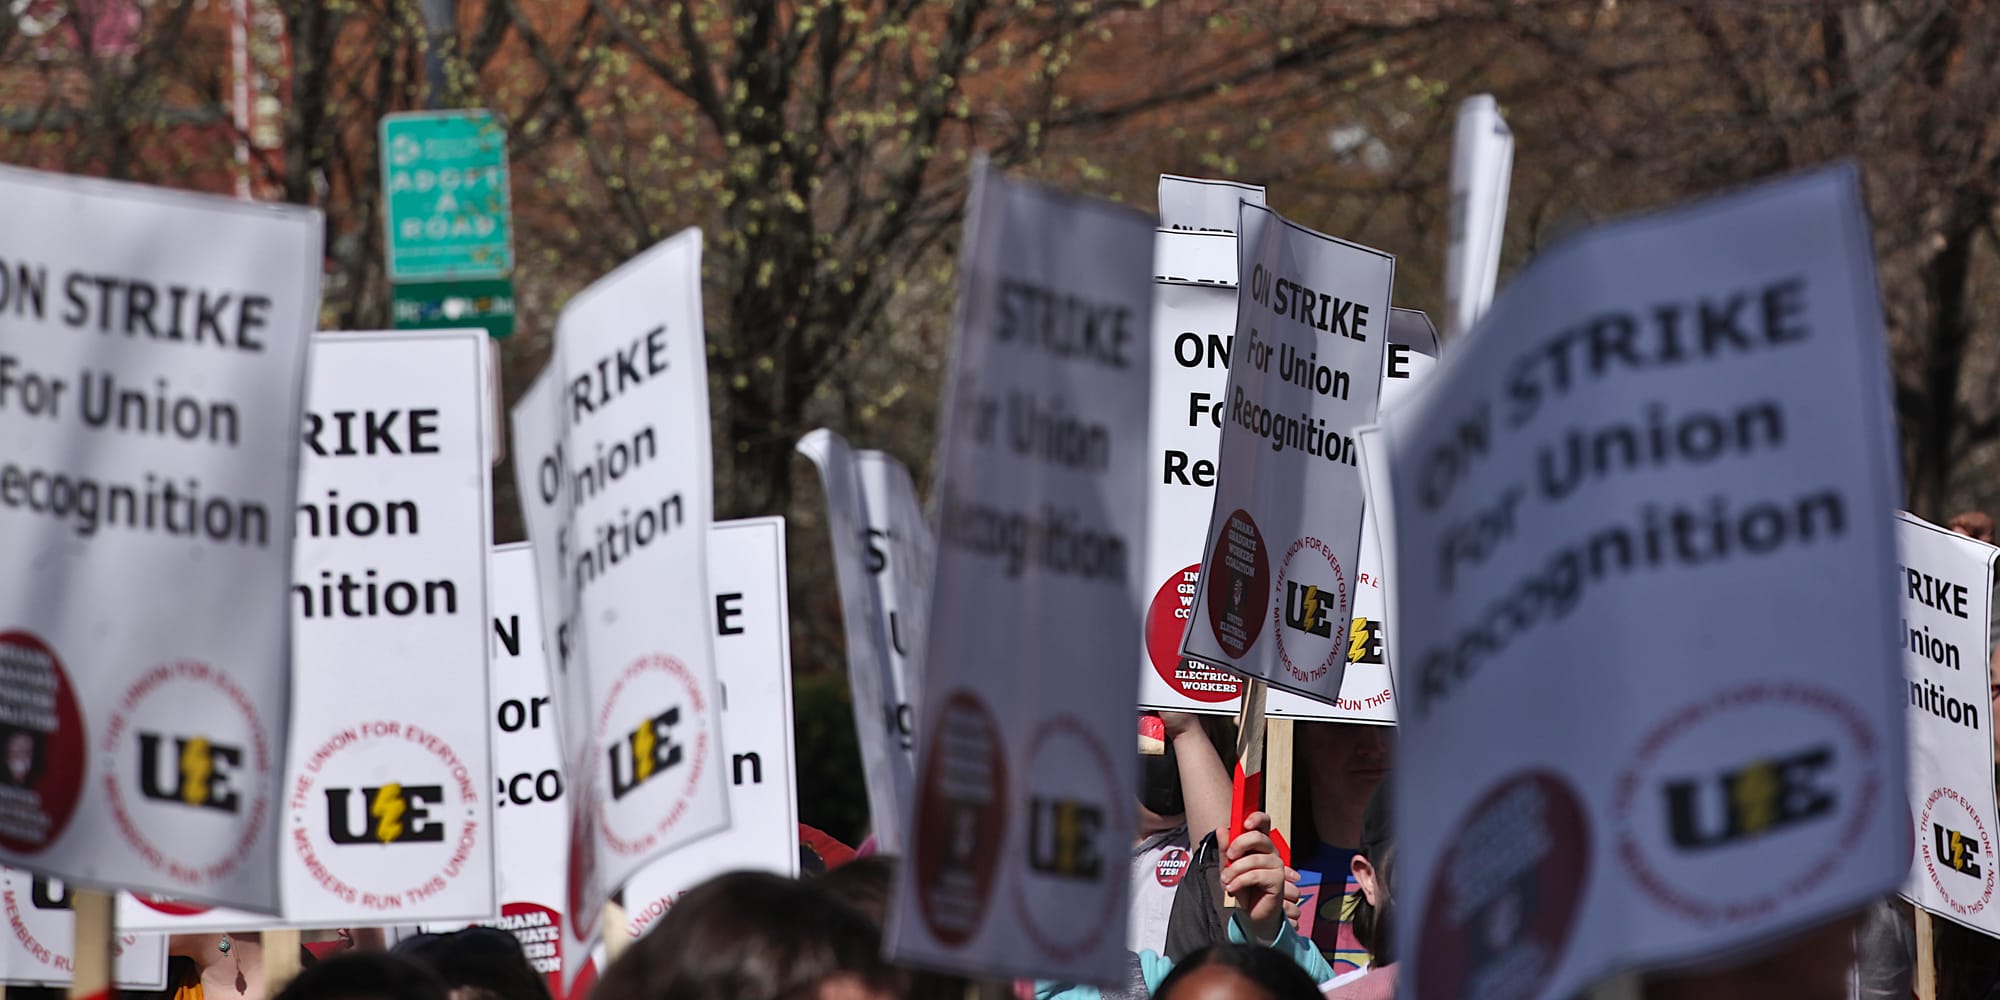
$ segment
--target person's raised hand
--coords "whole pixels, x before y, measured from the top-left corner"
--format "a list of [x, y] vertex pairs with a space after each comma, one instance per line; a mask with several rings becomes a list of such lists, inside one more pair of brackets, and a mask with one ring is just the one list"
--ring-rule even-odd
[[[1236, 901], [1257, 944], [1268, 945], [1276, 939], [1285, 920], [1297, 913], [1300, 896], [1297, 872], [1284, 865], [1270, 836], [1271, 818], [1265, 812], [1256, 812], [1245, 819], [1244, 830], [1228, 841], [1221, 858], [1223, 866], [1220, 875], [1223, 888]], [[1230, 831], [1218, 830], [1218, 842]]]
[[1201, 730], [1199, 717], [1190, 713], [1161, 711], [1158, 714], [1163, 723], [1166, 735], [1171, 740], [1189, 732], [1197, 732]]

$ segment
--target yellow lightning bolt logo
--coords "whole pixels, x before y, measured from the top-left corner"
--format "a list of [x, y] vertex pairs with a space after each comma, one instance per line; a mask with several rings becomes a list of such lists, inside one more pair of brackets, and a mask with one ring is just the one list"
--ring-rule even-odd
[[181, 798], [190, 805], [202, 805], [207, 799], [212, 766], [209, 740], [204, 737], [196, 737], [185, 742], [182, 747], [179, 764], [182, 778]]
[[1303, 617], [1304, 624], [1307, 629], [1311, 629], [1318, 622], [1319, 601], [1318, 597], [1319, 589], [1316, 585], [1307, 585], [1305, 590], [1303, 605], [1304, 612]]
[[1371, 633], [1368, 620], [1361, 617], [1357, 617], [1352, 620], [1351, 631], [1352, 636], [1351, 641], [1348, 662], [1353, 663], [1361, 662], [1365, 654], [1370, 641]]
[[1732, 794], [1743, 833], [1755, 835], [1770, 827], [1776, 820], [1777, 795], [1780, 787], [1775, 768], [1769, 761], [1758, 761], [1741, 773], [1734, 783]]
[[1953, 869], [1962, 871], [1966, 869], [1965, 855], [1966, 851], [1967, 839], [1957, 831], [1951, 831], [1950, 838], [1950, 848], [1951, 856], [1950, 865]]
[[654, 752], [657, 740], [653, 723], [649, 720], [638, 728], [632, 735], [632, 747], [635, 759], [635, 773], [637, 782], [644, 782], [652, 775], [655, 765]]
[[378, 820], [375, 833], [378, 840], [386, 844], [399, 838], [405, 830], [401, 818], [406, 808], [400, 784], [390, 783], [377, 790], [370, 807], [370, 815]]

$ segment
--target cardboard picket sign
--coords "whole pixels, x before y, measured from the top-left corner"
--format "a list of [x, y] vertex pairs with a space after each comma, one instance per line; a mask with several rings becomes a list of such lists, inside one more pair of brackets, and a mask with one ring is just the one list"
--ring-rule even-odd
[[[74, 978], [73, 952], [75, 923], [68, 889], [62, 882], [15, 869], [0, 869], [0, 911], [6, 917], [7, 929], [0, 937], [0, 981], [10, 985], [68, 987]], [[120, 989], [157, 990], [165, 987], [168, 942], [165, 935], [120, 932], [112, 944], [114, 984]]]
[[1338, 700], [1350, 648], [1351, 613], [1357, 581], [1363, 499], [1353, 431], [1374, 419], [1393, 291], [1394, 257], [1294, 225], [1265, 208], [1242, 204], [1237, 271], [1242, 275], [1212, 510], [1182, 654], [1329, 704]]
[[1146, 709], [1234, 715], [1243, 682], [1228, 671], [1181, 656], [1182, 639], [1192, 616], [1201, 555], [1195, 541], [1207, 526], [1213, 501], [1217, 457], [1236, 313], [1236, 230], [1239, 201], [1264, 204], [1263, 187], [1165, 175], [1158, 185], [1162, 227], [1156, 234], [1154, 256], [1153, 357], [1148, 419], [1149, 502], [1143, 579], [1148, 587], [1138, 704]]
[[319, 212], [0, 167], [0, 420], [0, 542], [15, 569], [0, 579], [0, 729], [9, 765], [0, 772], [0, 860], [93, 887], [135, 886], [269, 910], [277, 907], [281, 788], [289, 655], [285, 615], [307, 342], [317, 311], [322, 238]]
[[120, 897], [121, 928], [175, 932], [271, 927], [370, 926], [485, 915], [492, 912], [491, 758], [484, 707], [487, 606], [486, 554], [490, 537], [488, 391], [483, 331], [324, 332], [313, 339], [295, 543], [295, 581], [290, 591], [296, 701], [286, 779], [281, 913], [274, 917], [147, 894]]
[[723, 688], [723, 737], [729, 753], [731, 827], [727, 833], [687, 844], [645, 866], [627, 882], [624, 892], [628, 934], [635, 939], [647, 932], [685, 891], [725, 871], [752, 870], [796, 877], [800, 860], [796, 795], [784, 519], [769, 517], [716, 523], [711, 533], [709, 581], [717, 612], [715, 647], [718, 677]]
[[929, 580], [934, 544], [908, 472], [894, 457], [878, 451], [854, 451], [838, 433], [820, 428], [803, 437], [796, 448], [816, 464], [827, 500], [829, 531], [841, 603], [856, 727], [876, 845], [883, 853], [902, 854], [914, 795], [914, 715], [920, 700], [920, 652], [928, 616]]
[[[1260, 206], [1267, 205], [1267, 192], [1263, 186], [1233, 181], [1162, 174], [1157, 189], [1160, 229], [1180, 232], [1203, 232], [1235, 235], [1239, 222], [1238, 204], [1243, 201]], [[1156, 270], [1156, 274], [1179, 274], [1172, 270]]]
[[1495, 291], [1510, 186], [1514, 139], [1491, 94], [1479, 94], [1462, 100], [1457, 113], [1450, 180], [1450, 228], [1446, 259], [1446, 335], [1455, 337], [1469, 331], [1489, 306]]
[[1908, 792], [1914, 839], [1913, 862], [1900, 894], [1926, 911], [2000, 938], [2000, 903], [1995, 900], [1995, 879], [2000, 876], [1995, 844], [2000, 828], [1994, 800], [1994, 747], [1987, 656], [1994, 565], [2000, 549], [1900, 512], [1897, 527], [1901, 558], [1896, 577], [1901, 614], [1898, 631], [1906, 683], [1910, 754]]
[[713, 505], [700, 281], [700, 232], [691, 228], [638, 255], [572, 299], [559, 318], [554, 358], [511, 414], [517, 477], [535, 560], [564, 753], [571, 826], [565, 954], [575, 954], [598, 937], [601, 903], [653, 858], [728, 826], [727, 786], [712, 647], [713, 607], [706, 589], [706, 543]]
[[[1146, 580], [1158, 583], [1148, 601], [1139, 704], [1142, 709], [1236, 716], [1243, 681], [1234, 674], [1181, 656], [1181, 641], [1193, 613], [1195, 586], [1200, 577], [1200, 551], [1194, 541], [1206, 527], [1212, 506], [1214, 466], [1227, 373], [1228, 338], [1198, 331], [1234, 328], [1235, 298], [1228, 290], [1170, 284], [1162, 277], [1155, 309], [1156, 342], [1149, 454], [1163, 472], [1153, 483]], [[1337, 701], [1329, 703], [1281, 691], [1268, 692], [1267, 715], [1301, 721], [1394, 722], [1393, 696], [1384, 638], [1383, 565], [1373, 524], [1374, 506], [1364, 506], [1361, 554], [1347, 670]], [[1380, 390], [1387, 406], [1428, 373], [1438, 352], [1436, 330], [1424, 312], [1392, 308]], [[1169, 240], [1228, 241], [1212, 235], [1160, 233], [1161, 257]], [[1190, 307], [1181, 296], [1198, 297], [1205, 291], [1210, 299]], [[1233, 248], [1226, 255], [1230, 285], [1234, 282]], [[1209, 258], [1220, 266], [1225, 253], [1210, 251]]]
[[1413, 998], [1485, 996], [1567, 997], [1613, 971], [1725, 954], [1847, 912], [1901, 884], [1909, 872], [1909, 819], [1904, 810], [1906, 685], [1894, 663], [1898, 616], [1894, 505], [1900, 493], [1871, 245], [1855, 169], [1823, 169], [1579, 235], [1532, 263], [1410, 401], [1387, 412], [1382, 427], [1393, 485], [1396, 590], [1390, 613], [1422, 603], [1423, 630], [1403, 630], [1397, 645], [1399, 898], [1405, 988]]
[[[478, 921], [514, 933], [534, 969], [548, 978], [553, 996], [561, 996], [564, 981], [575, 975], [564, 967], [572, 953], [563, 950], [561, 932], [566, 901], [566, 866], [556, 862], [568, 856], [569, 821], [564, 807], [566, 785], [544, 647], [533, 554], [526, 542], [494, 547], [488, 565], [491, 623], [489, 651], [489, 716], [493, 729], [495, 886], [497, 918]], [[463, 922], [426, 924], [426, 931], [456, 930]]]
[[[1139, 703], [1142, 709], [1236, 716], [1243, 682], [1233, 673], [1181, 656], [1181, 642], [1193, 613], [1201, 553], [1194, 541], [1206, 529], [1213, 504], [1215, 468], [1227, 388], [1227, 369], [1236, 321], [1236, 202], [1265, 203], [1262, 187], [1165, 175], [1160, 182], [1161, 229], [1155, 243], [1154, 369], [1151, 394], [1148, 453], [1160, 474], [1152, 479], [1145, 578], [1149, 585]], [[1354, 627], [1369, 634], [1366, 642], [1349, 641], [1349, 668], [1337, 700], [1330, 703], [1275, 690], [1267, 695], [1269, 716], [1299, 720], [1390, 722], [1394, 719], [1379, 610], [1368, 610], [1379, 602], [1381, 573], [1369, 556], [1373, 543], [1365, 527]], [[1383, 393], [1408, 385], [1427, 368], [1409, 356], [1437, 357], [1437, 332], [1421, 311], [1392, 309], [1383, 369]]]
[[1137, 805], [1130, 732], [1136, 678], [1129, 643], [1140, 627], [1141, 556], [1135, 535], [1146, 522], [1144, 427], [1150, 366], [1152, 220], [1128, 209], [1006, 178], [976, 166], [961, 260], [959, 309], [936, 469], [937, 552], [918, 739], [918, 789], [910, 849], [895, 892], [886, 950], [898, 960], [992, 976], [1109, 982], [1125, 974], [1126, 858]]
[[320, 334], [313, 345], [293, 596], [295, 698], [286, 818], [284, 919], [294, 926], [349, 926], [477, 917], [493, 912], [491, 761], [486, 703], [488, 629], [486, 575], [490, 538], [487, 336], [476, 330]]
[[[1301, 717], [1295, 706], [1306, 705], [1311, 713], [1304, 717], [1389, 725], [1396, 722], [1386, 589], [1393, 577], [1382, 549], [1375, 497], [1367, 491], [1368, 465], [1363, 435], [1357, 430], [1356, 439], [1361, 448], [1365, 499], [1358, 575], [1348, 647], [1348, 664], [1338, 700], [1331, 705], [1290, 695], [1272, 695], [1266, 710], [1271, 717]], [[1412, 310], [1392, 310], [1378, 411], [1385, 411], [1407, 398], [1435, 366], [1438, 348], [1437, 332], [1425, 314]]]

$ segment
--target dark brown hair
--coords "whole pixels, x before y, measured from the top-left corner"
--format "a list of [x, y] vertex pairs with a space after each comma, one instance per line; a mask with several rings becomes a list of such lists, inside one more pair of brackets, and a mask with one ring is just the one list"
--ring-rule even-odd
[[735, 872], [721, 875], [687, 892], [646, 934], [613, 963], [597, 985], [593, 996], [615, 1000], [780, 1000], [811, 996], [820, 983], [837, 976], [849, 976], [873, 990], [893, 995], [901, 992], [897, 975], [880, 959], [881, 935], [863, 914], [814, 884], [763, 873]]

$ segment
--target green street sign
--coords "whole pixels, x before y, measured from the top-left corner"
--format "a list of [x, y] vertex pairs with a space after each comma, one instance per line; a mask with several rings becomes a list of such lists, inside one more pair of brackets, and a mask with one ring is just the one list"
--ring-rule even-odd
[[512, 272], [511, 207], [504, 131], [487, 110], [398, 113], [384, 117], [379, 128], [388, 269], [393, 283], [505, 277]]
[[400, 329], [484, 328], [494, 339], [504, 339], [513, 332], [515, 315], [514, 289], [510, 279], [431, 282], [394, 285], [392, 292], [392, 328]]

